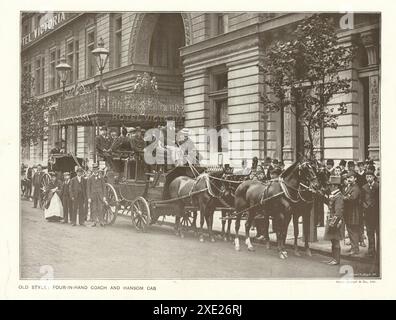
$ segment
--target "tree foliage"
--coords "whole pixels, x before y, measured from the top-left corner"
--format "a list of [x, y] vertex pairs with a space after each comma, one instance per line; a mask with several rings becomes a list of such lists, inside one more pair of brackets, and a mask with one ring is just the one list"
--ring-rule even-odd
[[301, 21], [291, 35], [292, 41], [277, 41], [269, 47], [265, 54], [263, 63], [258, 66], [264, 71], [266, 84], [270, 90], [263, 97], [268, 112], [276, 112], [287, 108], [297, 116], [297, 120], [307, 129], [308, 138], [306, 146], [310, 159], [315, 157], [314, 137], [318, 135], [322, 128], [337, 128], [339, 116], [347, 112], [347, 107], [344, 102], [328, 105], [332, 98], [336, 95], [350, 92], [351, 79], [341, 77], [340, 72], [350, 67], [354, 54], [354, 47], [347, 47], [339, 44], [335, 26], [329, 18], [323, 15], [315, 14]]
[[22, 145], [33, 143], [37, 143], [46, 133], [48, 123], [46, 115], [49, 109], [50, 101], [45, 99], [37, 99], [32, 93], [34, 90], [34, 79], [30, 73], [25, 73], [22, 78], [21, 83], [21, 101], [20, 99], [21, 107], [20, 111], [21, 113], [21, 139]]

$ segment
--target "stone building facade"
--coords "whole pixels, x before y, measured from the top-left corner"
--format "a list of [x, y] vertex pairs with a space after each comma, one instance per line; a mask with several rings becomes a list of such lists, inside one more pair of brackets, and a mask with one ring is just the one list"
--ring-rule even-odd
[[[264, 77], [257, 65], [261, 62], [266, 48], [274, 41], [286, 38], [299, 21], [312, 13], [269, 13], [253, 12], [207, 13], [203, 12], [161, 13], [116, 12], [112, 13], [24, 13], [21, 17], [21, 71], [33, 73], [36, 85], [32, 93], [39, 98], [51, 98], [56, 111], [63, 92], [55, 68], [63, 55], [72, 68], [65, 90], [69, 92], [78, 85], [92, 90], [99, 81], [99, 74], [92, 52], [101, 37], [110, 52], [109, 60], [103, 74], [103, 80], [110, 93], [131, 91], [137, 76], [145, 72], [156, 76], [160, 93], [165, 96], [181, 97], [184, 107], [184, 126], [197, 133], [194, 137], [197, 146], [208, 163], [240, 162], [241, 157], [237, 152], [245, 138], [252, 155], [263, 159], [268, 156], [289, 162], [293, 161], [302, 147], [300, 142], [301, 131], [293, 115], [288, 113], [267, 114], [261, 98], [264, 88]], [[348, 113], [340, 117], [338, 129], [325, 129], [321, 141], [325, 158], [356, 160], [368, 158], [379, 159], [380, 113], [380, 14], [354, 14], [352, 27], [339, 30], [340, 43], [357, 45], [358, 53], [351, 69], [344, 73], [352, 79], [353, 89], [350, 94], [336, 97], [334, 102], [343, 101], [348, 104]], [[93, 140], [99, 123], [88, 123], [59, 120], [50, 123], [48, 134], [41, 143], [29, 147], [23, 146], [22, 161], [34, 163], [45, 162], [49, 151], [56, 141], [64, 140], [66, 149], [80, 157], [95, 159]], [[228, 146], [208, 147], [207, 137], [202, 133], [204, 128], [239, 130], [251, 130], [251, 136], [231, 136]], [[343, 14], [334, 14], [334, 19], [341, 19]]]

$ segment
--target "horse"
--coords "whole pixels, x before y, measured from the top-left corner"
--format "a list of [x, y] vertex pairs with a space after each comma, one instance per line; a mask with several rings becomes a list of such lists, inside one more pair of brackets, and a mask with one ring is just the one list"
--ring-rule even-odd
[[[216, 200], [217, 200], [223, 197], [226, 191], [223, 186], [221, 180], [212, 178], [219, 178], [223, 175], [223, 171], [216, 171], [218, 172], [203, 173], [194, 178], [186, 176], [179, 176], [172, 180], [169, 185], [168, 190], [169, 199], [179, 199], [175, 201], [175, 226], [176, 234], [183, 238], [183, 231], [180, 225], [180, 219], [185, 216], [185, 207], [190, 205], [199, 208], [200, 214], [200, 227], [199, 238], [200, 242], [204, 242], [203, 227], [205, 221], [208, 229], [210, 241], [215, 243], [215, 239], [212, 228], [214, 211], [216, 207]], [[193, 223], [193, 227], [196, 233], [196, 217], [194, 217]]]
[[323, 196], [323, 193], [326, 192], [327, 182], [328, 178], [323, 167], [318, 166], [314, 166], [320, 187], [319, 192], [313, 192], [307, 188], [300, 188], [298, 192], [299, 201], [292, 205], [292, 211], [293, 224], [294, 238], [294, 253], [296, 256], [300, 256], [300, 254], [297, 243], [299, 235], [299, 218], [302, 217], [303, 230], [304, 246], [305, 252], [308, 256], [312, 256], [312, 254], [309, 245], [310, 229], [311, 221], [310, 217], [312, 208], [314, 204], [315, 198], [318, 199]]
[[235, 195], [235, 208], [237, 212], [236, 216], [235, 229], [236, 236], [234, 241], [235, 249], [240, 251], [239, 236], [240, 221], [244, 212], [249, 213], [245, 225], [245, 234], [246, 238], [245, 242], [249, 251], [255, 251], [251, 242], [250, 235], [250, 229], [254, 219], [259, 211], [264, 211], [264, 213], [272, 216], [274, 225], [273, 226], [276, 233], [279, 256], [283, 259], [287, 259], [287, 252], [284, 248], [287, 232], [287, 228], [291, 219], [292, 205], [297, 202], [294, 197], [300, 188], [301, 184], [305, 183], [310, 188], [316, 190], [319, 184], [314, 169], [309, 161], [296, 161], [277, 178], [263, 183], [256, 180], [249, 180], [241, 184], [237, 189]]

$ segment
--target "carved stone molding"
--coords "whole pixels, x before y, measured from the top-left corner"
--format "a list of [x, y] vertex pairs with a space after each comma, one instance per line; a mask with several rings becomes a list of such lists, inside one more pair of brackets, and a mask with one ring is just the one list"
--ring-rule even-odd
[[368, 59], [368, 65], [373, 65], [378, 64], [378, 36], [376, 31], [374, 30], [370, 30], [360, 34], [360, 38], [362, 43], [366, 50]]

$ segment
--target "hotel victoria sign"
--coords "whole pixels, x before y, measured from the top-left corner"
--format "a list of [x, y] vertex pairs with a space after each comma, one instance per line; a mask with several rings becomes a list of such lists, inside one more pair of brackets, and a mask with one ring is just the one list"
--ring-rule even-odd
[[55, 28], [60, 24], [66, 20], [67, 16], [64, 12], [58, 12], [60, 13], [55, 13], [47, 19], [37, 27], [27, 34], [22, 37], [22, 44], [21, 42], [22, 47], [23, 47], [45, 34], [49, 31], [54, 29]]

